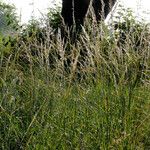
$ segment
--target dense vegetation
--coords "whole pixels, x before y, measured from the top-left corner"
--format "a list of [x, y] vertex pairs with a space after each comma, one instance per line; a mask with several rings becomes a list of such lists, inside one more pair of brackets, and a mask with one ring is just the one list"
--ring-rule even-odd
[[91, 20], [87, 19], [85, 28], [76, 43], [71, 44], [70, 39], [62, 40], [58, 26], [60, 27], [59, 12], [47, 14], [50, 16], [43, 28], [37, 20], [32, 20], [26, 28], [23, 28], [18, 25], [15, 34], [11, 35], [0, 34], [0, 133], [0, 149], [5, 150], [34, 149], [38, 150], [51, 149], [62, 149], [66, 150], [75, 149], [95, 150], [116, 149], [120, 150], [125, 149], [133, 150], [137, 149], [142, 150], [150, 150], [150, 35], [147, 26], [136, 23], [134, 20], [127, 21], [126, 24], [122, 23], [117, 24], [118, 31], [110, 36], [110, 32], [104, 24], [97, 25]]

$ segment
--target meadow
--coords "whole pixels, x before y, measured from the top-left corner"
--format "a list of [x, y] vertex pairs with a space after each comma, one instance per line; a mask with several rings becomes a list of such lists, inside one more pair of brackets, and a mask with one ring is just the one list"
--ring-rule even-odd
[[[28, 150], [32, 149], [39, 150], [74, 150], [100, 150], [150, 150], [150, 35], [146, 26], [134, 26], [133, 21], [127, 28], [128, 30], [123, 29], [123, 34], [116, 32], [113, 37], [107, 27], [103, 23], [99, 25], [87, 20], [86, 25], [78, 40], [73, 44], [69, 38], [64, 42], [61, 38], [59, 29], [55, 35], [51, 26], [46, 26], [44, 31], [32, 26], [20, 33], [15, 34], [11, 40], [7, 37], [3, 41], [4, 37], [0, 39], [0, 98], [0, 149], [5, 150], [20, 150], [18, 149]], [[65, 62], [69, 60], [69, 64]]]

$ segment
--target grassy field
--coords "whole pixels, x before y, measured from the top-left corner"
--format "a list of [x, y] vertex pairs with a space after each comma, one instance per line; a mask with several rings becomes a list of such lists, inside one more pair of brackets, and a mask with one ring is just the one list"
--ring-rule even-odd
[[[140, 34], [136, 32], [126, 34], [126, 38], [123, 42], [116, 38], [110, 37], [104, 26], [97, 27], [92, 24], [81, 35], [80, 39], [74, 44], [70, 44], [68, 39], [65, 45], [58, 34], [55, 38], [47, 38], [44, 43], [38, 41], [36, 37], [29, 37], [25, 40], [19, 40], [8, 54], [1, 52], [0, 59], [0, 138], [0, 149], [5, 150], [20, 150], [18, 149], [28, 150], [32, 149], [39, 150], [70, 150], [74, 149], [89, 150], [150, 150], [150, 69], [150, 36], [144, 29]], [[66, 67], [65, 63], [69, 58], [70, 64]], [[83, 58], [81, 55], [82, 51], [87, 51]], [[48, 29], [46, 34], [50, 37], [50, 33]], [[139, 37], [138, 44], [136, 42], [137, 35]], [[35, 51], [34, 55], [31, 53]]]

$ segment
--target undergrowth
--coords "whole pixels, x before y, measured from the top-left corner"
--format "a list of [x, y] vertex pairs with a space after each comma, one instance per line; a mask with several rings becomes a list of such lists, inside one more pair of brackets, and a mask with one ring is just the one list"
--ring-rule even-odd
[[[13, 45], [1, 43], [3, 51], [0, 52], [0, 130], [0, 141], [1, 149], [5, 150], [34, 149], [38, 150], [51, 149], [62, 149], [66, 150], [75, 149], [90, 149], [94, 150], [103, 149], [117, 149], [146, 150], [150, 149], [150, 79], [150, 36], [147, 30], [143, 27], [139, 30], [135, 27], [130, 26], [124, 36], [123, 44], [121, 37], [114, 37], [110, 36], [106, 26], [87, 23], [85, 28], [76, 42], [71, 45], [70, 39], [62, 40], [60, 33], [54, 33], [48, 25], [45, 30], [40, 31], [39, 28], [22, 32], [21, 35], [16, 35], [15, 42], [13, 39]], [[137, 42], [134, 41], [139, 37]]]

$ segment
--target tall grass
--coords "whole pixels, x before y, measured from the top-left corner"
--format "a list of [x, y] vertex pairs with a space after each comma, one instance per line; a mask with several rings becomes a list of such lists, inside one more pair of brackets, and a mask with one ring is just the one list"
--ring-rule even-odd
[[[70, 40], [67, 40], [65, 44], [61, 39], [59, 34], [55, 35], [50, 32], [52, 28], [47, 28], [45, 35], [47, 37], [44, 42], [40, 42], [35, 36], [29, 37], [25, 40], [19, 39], [15, 46], [13, 51], [7, 55], [1, 55], [0, 67], [0, 111], [1, 115], [0, 122], [0, 133], [1, 149], [5, 150], [33, 149], [41, 150], [48, 149], [62, 149], [66, 150], [75, 149], [90, 149], [94, 150], [99, 149], [105, 150], [106, 149], [132, 149], [146, 150], [150, 149], [150, 83], [149, 78], [150, 72], [150, 37], [145, 29], [141, 30], [139, 39], [140, 43], [136, 46], [135, 37], [130, 32], [126, 33], [126, 38], [122, 44], [120, 40], [112, 37], [108, 38], [109, 34], [106, 27], [102, 25], [95, 26], [95, 24], [89, 25], [87, 22], [86, 29], [82, 33], [79, 39], [75, 44], [70, 44]], [[70, 61], [69, 66], [64, 65], [69, 58]], [[86, 52], [83, 59], [82, 52]]]

